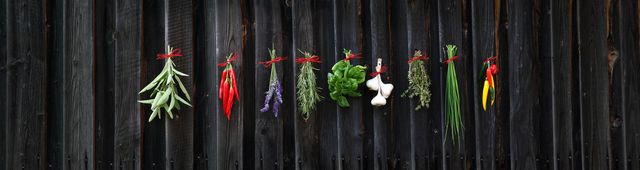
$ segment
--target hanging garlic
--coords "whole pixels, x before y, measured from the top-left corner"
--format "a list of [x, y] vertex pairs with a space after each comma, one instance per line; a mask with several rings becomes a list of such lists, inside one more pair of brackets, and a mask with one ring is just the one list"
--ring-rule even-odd
[[[381, 106], [386, 105], [386, 98], [388, 98], [391, 93], [392, 89], [394, 88], [392, 84], [387, 84], [383, 83], [380, 74], [377, 74], [375, 77], [367, 81], [367, 87], [371, 90], [377, 90], [377, 95], [371, 100], [371, 104], [375, 106]], [[376, 71], [378, 73], [382, 71], [382, 59], [378, 58], [377, 62]]]

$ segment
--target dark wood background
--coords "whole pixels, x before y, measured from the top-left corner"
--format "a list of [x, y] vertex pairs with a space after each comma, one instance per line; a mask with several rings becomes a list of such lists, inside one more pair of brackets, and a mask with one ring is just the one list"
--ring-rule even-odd
[[[263, 0], [0, 0], [0, 169], [350, 169], [640, 169], [640, 13], [638, 0]], [[386, 107], [374, 108], [368, 103], [375, 93], [361, 86], [364, 97], [350, 98], [351, 108], [340, 108], [329, 98], [326, 79], [332, 64], [341, 59], [343, 47], [363, 53], [364, 58], [354, 63], [372, 66], [379, 56], [390, 69], [384, 78], [396, 87]], [[193, 107], [180, 110], [177, 118], [147, 122], [150, 106], [137, 103], [142, 97], [137, 92], [160, 72], [164, 62], [155, 59], [156, 53], [165, 51], [166, 45], [182, 48], [185, 56], [175, 58], [178, 68], [191, 76], [183, 80], [193, 99]], [[444, 71], [442, 47], [446, 44], [458, 45], [461, 59], [456, 61], [464, 125], [464, 138], [458, 146], [444, 139]], [[292, 59], [301, 56], [295, 49], [311, 51], [323, 58], [317, 73], [324, 98], [308, 121], [302, 120], [295, 103], [295, 86], [297, 65]], [[414, 112], [415, 101], [399, 97], [407, 87], [407, 61], [413, 49], [424, 50], [431, 59], [427, 66], [432, 79], [430, 108]], [[269, 72], [256, 62], [268, 59], [267, 48], [273, 46], [290, 59], [277, 66], [283, 85], [284, 103], [279, 117], [259, 112], [267, 85]], [[221, 69], [215, 66], [230, 52], [240, 53], [240, 59], [235, 63], [242, 102], [235, 104], [230, 122], [223, 115], [217, 92]], [[479, 71], [483, 58], [498, 55], [497, 104], [486, 112], [482, 111], [480, 101], [482, 78]]]

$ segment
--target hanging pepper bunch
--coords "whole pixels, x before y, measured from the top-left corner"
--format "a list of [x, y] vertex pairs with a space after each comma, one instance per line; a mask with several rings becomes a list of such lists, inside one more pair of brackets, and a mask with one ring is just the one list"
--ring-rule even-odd
[[224, 113], [228, 120], [230, 119], [231, 109], [232, 109], [234, 96], [235, 96], [238, 103], [240, 99], [237, 88], [236, 76], [235, 72], [231, 63], [237, 59], [237, 54], [232, 53], [226, 57], [226, 61], [222, 63], [218, 64], [218, 67], [224, 67], [221, 78], [219, 89], [219, 100], [221, 98], [224, 111]]
[[277, 58], [276, 54], [275, 49], [268, 49], [271, 60], [263, 62], [258, 62], [266, 68], [271, 67], [270, 79], [269, 83], [269, 87], [265, 97], [264, 106], [259, 110], [264, 113], [268, 111], [270, 107], [269, 104], [273, 97], [273, 102], [271, 107], [275, 117], [279, 116], [278, 115], [278, 110], [283, 101], [282, 98], [282, 89], [280, 81], [278, 79], [276, 67], [271, 65], [273, 65], [278, 62], [285, 60], [286, 58], [281, 56]]
[[[178, 76], [189, 76], [177, 70], [174, 63], [171, 58], [173, 57], [182, 56], [180, 49], [174, 49], [168, 46], [166, 54], [157, 54], [157, 60], [165, 60], [165, 64], [163, 69], [160, 74], [156, 77], [146, 86], [138, 94], [154, 89], [150, 96], [152, 99], [138, 101], [138, 102], [151, 105], [152, 114], [148, 120], [150, 122], [155, 119], [155, 117], [161, 118], [161, 109], [164, 109], [171, 119], [173, 117], [172, 110], [175, 108], [180, 109], [180, 103], [191, 106], [188, 101], [190, 101], [190, 97], [185, 87]], [[184, 96], [188, 100], [185, 100], [179, 95], [176, 83]]]
[[457, 47], [454, 45], [446, 45], [447, 60], [443, 63], [447, 65], [446, 86], [446, 130], [451, 132], [452, 141], [455, 143], [459, 142], [463, 129], [462, 121], [460, 111], [460, 99], [457, 78], [455, 66], [454, 61], [460, 57], [456, 55], [457, 53]]
[[358, 92], [358, 85], [365, 81], [365, 71], [366, 67], [359, 65], [351, 65], [350, 60], [354, 59], [361, 58], [361, 56], [357, 54], [352, 54], [350, 50], [344, 49], [345, 59], [342, 60], [333, 65], [332, 69], [332, 73], [328, 73], [328, 80], [330, 95], [331, 99], [337, 101], [340, 107], [349, 107], [349, 103], [347, 100], [346, 96], [357, 97], [361, 96], [361, 93]]
[[319, 87], [317, 87], [316, 76], [314, 72], [317, 69], [313, 67], [312, 63], [320, 63], [319, 56], [313, 55], [308, 52], [304, 52], [299, 50], [304, 56], [304, 58], [297, 58], [296, 63], [300, 64], [300, 68], [296, 84], [297, 92], [296, 90], [297, 96], [298, 106], [299, 106], [303, 119], [306, 120], [308, 119], [311, 113], [315, 108], [316, 103], [324, 98], [319, 94]]
[[497, 67], [495, 63], [496, 57], [494, 56], [495, 57], [488, 58], [483, 61], [482, 66], [481, 73], [485, 73], [485, 77], [482, 93], [482, 104], [483, 110], [487, 111], [486, 110], [487, 104], [487, 98], [490, 98], [491, 103], [489, 104], [493, 105], [495, 100], [495, 82], [494, 75], [496, 75], [498, 71]]
[[428, 59], [428, 57], [424, 56], [420, 50], [415, 50], [413, 55], [408, 61], [409, 66], [408, 77], [409, 84], [408, 89], [400, 96], [409, 98], [418, 97], [419, 102], [415, 108], [416, 111], [424, 107], [428, 108], [431, 96], [431, 92], [430, 92], [429, 88], [431, 84], [431, 80], [429, 76], [426, 71], [424, 64]]

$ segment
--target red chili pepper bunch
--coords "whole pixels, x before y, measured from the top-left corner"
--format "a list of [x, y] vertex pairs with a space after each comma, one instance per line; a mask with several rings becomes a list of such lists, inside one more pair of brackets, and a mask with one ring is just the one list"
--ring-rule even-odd
[[240, 99], [237, 88], [236, 75], [231, 62], [237, 59], [237, 54], [231, 53], [227, 58], [225, 62], [218, 64], [219, 67], [224, 67], [221, 78], [219, 89], [219, 100], [221, 98], [224, 111], [224, 113], [228, 120], [230, 119], [231, 109], [232, 109], [234, 96], [235, 96], [238, 103]]
[[483, 61], [481, 73], [484, 73], [486, 78], [485, 79], [482, 92], [482, 104], [483, 110], [487, 111], [486, 110], [487, 102], [488, 98], [490, 99], [490, 103], [492, 106], [495, 100], [495, 86], [494, 75], [496, 75], [498, 71], [498, 69], [494, 61], [496, 60], [496, 57], [490, 57], [492, 58], [488, 58], [484, 61]]

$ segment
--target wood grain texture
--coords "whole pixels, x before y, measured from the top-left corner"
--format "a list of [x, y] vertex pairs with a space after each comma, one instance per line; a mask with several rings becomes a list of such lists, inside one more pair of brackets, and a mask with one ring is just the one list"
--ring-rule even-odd
[[[481, 1], [471, 1], [472, 41], [473, 72], [471, 82], [473, 85], [473, 110], [475, 114], [475, 132], [476, 136], [475, 143], [476, 146], [475, 155], [477, 159], [474, 160], [480, 169], [496, 169], [495, 161], [496, 139], [496, 105], [488, 106], [486, 111], [482, 110], [481, 97], [481, 93], [482, 83], [486, 77], [480, 72], [484, 59], [495, 56], [498, 49], [496, 49], [496, 24], [495, 18], [494, 0], [483, 0]], [[494, 77], [497, 81], [501, 75], [507, 75], [503, 72]]]
[[507, 55], [509, 66], [508, 74], [509, 88], [510, 108], [509, 112], [510, 128], [511, 169], [533, 169], [537, 168], [536, 159], [538, 147], [539, 137], [535, 130], [535, 120], [537, 116], [534, 110], [538, 100], [535, 89], [536, 87], [534, 68], [534, 59], [535, 53], [533, 19], [533, 1], [506, 1], [509, 5], [508, 9], [509, 21], [509, 45], [509, 51]]
[[[247, 31], [242, 22], [242, 12], [240, 2], [231, 0], [215, 2], [215, 38], [216, 59], [217, 63], [224, 62], [226, 56], [230, 53], [234, 53], [238, 54], [238, 59], [233, 64], [237, 77], [238, 87], [243, 87], [246, 79], [251, 79], [251, 72], [245, 70], [243, 64], [243, 60], [252, 60], [248, 55], [243, 54], [244, 38], [242, 35]], [[232, 108], [230, 121], [224, 115], [220, 102], [217, 102], [216, 125], [217, 130], [216, 143], [217, 153], [213, 159], [217, 159], [216, 165], [210, 165], [210, 167], [216, 167], [215, 169], [244, 169], [243, 156], [243, 126], [245, 109], [243, 101], [248, 100], [255, 96], [246, 96], [243, 88], [238, 88], [241, 97], [240, 102], [234, 101], [234, 107]], [[217, 74], [214, 79], [219, 81], [221, 75]], [[216, 68], [220, 73], [222, 69]]]
[[215, 118], [218, 116], [216, 110], [218, 90], [217, 86], [220, 80], [214, 78], [219, 71], [216, 67], [217, 63], [215, 45], [215, 35], [213, 31], [215, 28], [215, 5], [214, 1], [197, 1], [196, 8], [197, 15], [195, 20], [196, 30], [195, 34], [196, 41], [195, 50], [196, 54], [194, 58], [194, 79], [196, 92], [194, 96], [195, 106], [195, 129], [194, 138], [195, 142], [194, 151], [196, 155], [196, 164], [195, 169], [214, 169], [216, 164], [216, 159], [212, 159], [216, 154], [216, 134]]
[[88, 169], [94, 167], [94, 142], [93, 138], [94, 130], [94, 79], [93, 75], [94, 69], [94, 57], [93, 18], [94, 12], [91, 7], [94, 5], [92, 1], [64, 1], [64, 32], [63, 79], [63, 106], [62, 110], [63, 118], [63, 169]]
[[605, 13], [604, 8], [593, 8], [597, 5], [601, 7], [604, 1], [577, 1], [578, 11], [578, 33], [579, 57], [578, 61], [580, 86], [579, 87], [579, 107], [582, 118], [581, 126], [582, 134], [582, 146], [583, 168], [588, 169], [604, 169], [608, 167], [606, 158], [611, 156], [608, 149], [609, 143], [608, 139], [610, 135], [609, 130], [610, 126], [608, 113], [610, 100], [608, 93], [610, 87], [607, 81], [608, 77], [607, 54], [605, 24]]
[[[7, 57], [7, 48], [8, 42], [6, 33], [7, 27], [6, 23], [7, 21], [7, 12], [0, 12], [0, 81], [3, 81], [0, 84], [0, 120], [0, 127], [6, 129], [7, 127], [7, 103], [7, 82], [7, 73], [6, 75], [7, 69], [6, 65]], [[0, 139], [0, 153], [6, 153], [6, 139]], [[0, 1], [0, 10], [7, 11], [7, 1]], [[6, 154], [0, 154], [0, 165], [6, 165]], [[0, 136], [6, 136], [6, 130], [0, 130]]]
[[51, 3], [47, 3], [47, 22], [48, 26], [47, 35], [47, 45], [48, 43], [47, 53], [48, 57], [47, 62], [47, 120], [47, 152], [46, 159], [48, 168], [55, 169], [62, 169], [64, 157], [63, 154], [64, 123], [63, 104], [64, 95], [63, 88], [64, 83], [63, 78], [64, 67], [63, 63], [65, 42], [64, 44], [64, 10], [58, 10], [64, 8], [64, 1], [56, 1]]
[[338, 61], [337, 58], [341, 53], [335, 49], [336, 40], [334, 29], [335, 24], [334, 17], [334, 4], [332, 0], [320, 0], [315, 3], [317, 13], [313, 13], [314, 21], [319, 21], [313, 25], [320, 29], [314, 32], [314, 39], [318, 42], [323, 42], [318, 44], [318, 53], [317, 55], [322, 57], [322, 64], [320, 64], [317, 76], [317, 84], [322, 87], [326, 87], [321, 91], [321, 95], [325, 97], [317, 106], [319, 108], [316, 114], [318, 117], [318, 122], [320, 130], [319, 140], [320, 142], [320, 154], [319, 161], [320, 169], [338, 169], [339, 148], [338, 125], [338, 106], [336, 102], [330, 99], [327, 80], [327, 73], [331, 72], [332, 65]]
[[114, 163], [114, 126], [115, 111], [114, 102], [114, 78], [115, 46], [115, 37], [113, 37], [115, 30], [115, 3], [106, 3], [105, 0], [96, 0], [95, 5], [101, 8], [95, 8], [95, 18], [100, 19], [95, 21], [95, 38], [94, 36], [95, 63], [103, 63], [95, 65], [95, 109], [95, 136], [94, 153], [101, 153], [95, 155], [95, 169], [114, 168], [114, 165], [120, 166]]
[[432, 81], [432, 85], [431, 89], [432, 93], [432, 97], [429, 110], [427, 108], [428, 116], [428, 127], [432, 137], [432, 142], [429, 146], [429, 151], [426, 159], [427, 163], [427, 169], [440, 169], [444, 168], [446, 159], [444, 140], [445, 136], [444, 129], [444, 101], [445, 84], [444, 71], [447, 69], [440, 64], [443, 61], [441, 57], [442, 53], [442, 47], [440, 41], [440, 30], [439, 7], [438, 5], [439, 1], [431, 1], [427, 5], [430, 7], [428, 24], [429, 32], [429, 51], [427, 51], [428, 56], [431, 56], [429, 62], [426, 62], [431, 66], [427, 68], [430, 70], [429, 74]]
[[572, 59], [571, 56], [573, 51], [571, 47], [572, 29], [572, 0], [564, 0], [562, 1], [542, 1], [543, 6], [542, 10], [548, 12], [542, 17], [543, 25], [540, 31], [545, 33], [541, 33], [540, 52], [543, 56], [542, 61], [542, 70], [547, 70], [542, 72], [542, 85], [541, 93], [551, 95], [542, 95], [540, 99], [543, 112], [551, 114], [550, 118], [542, 121], [552, 121], [551, 132], [548, 131], [550, 127], [541, 127], [542, 130], [547, 131], [542, 133], [552, 133], [554, 139], [546, 139], [547, 142], [552, 141], [552, 153], [546, 152], [548, 148], [544, 148], [547, 159], [551, 159], [551, 166], [547, 168], [570, 169], [573, 163], [568, 159], [573, 153], [573, 143], [571, 135], [574, 127], [571, 122], [573, 114], [571, 107], [572, 106], [571, 93], [571, 80], [574, 75], [570, 67]]
[[42, 156], [46, 154], [45, 144], [46, 110], [45, 104], [46, 86], [46, 41], [42, 41], [46, 36], [44, 23], [45, 7], [41, 1], [21, 1], [17, 2], [7, 1], [7, 42], [12, 42], [7, 44], [6, 63], [6, 89], [7, 87], [6, 102], [6, 126], [11, 127], [6, 129], [6, 164], [4, 164], [6, 169], [18, 169], [22, 168], [31, 169], [37, 169], [45, 167], [45, 161]]
[[[176, 69], [190, 76], [181, 78], [182, 82], [190, 95], [194, 93], [193, 70], [193, 56], [194, 52], [193, 37], [193, 5], [191, 0], [181, 0], [179, 1], [165, 1], [165, 31], [165, 46], [170, 46], [182, 49], [183, 56], [173, 58], [177, 67]], [[167, 169], [192, 169], [194, 160], [193, 147], [194, 127], [194, 113], [192, 107], [184, 106], [177, 113], [174, 119], [165, 119], [166, 139], [166, 160], [165, 165]], [[196, 105], [193, 99], [192, 104]]]
[[[114, 58], [114, 100], [115, 111], [114, 124], [114, 161], [116, 165], [123, 165], [127, 168], [136, 169], [141, 169], [141, 120], [149, 120], [144, 116], [140, 115], [141, 105], [137, 101], [148, 97], [140, 97], [137, 92], [142, 88], [140, 84], [141, 73], [142, 33], [142, 1], [130, 0], [132, 1], [120, 1], [114, 5], [115, 30], [114, 35], [115, 39]], [[181, 69], [181, 71], [189, 71]], [[188, 79], [184, 79], [186, 83]]]
[[617, 1], [617, 4], [613, 4], [614, 11], [613, 16], [618, 19], [612, 25], [616, 47], [619, 51], [617, 61], [615, 59], [609, 63], [613, 62], [614, 66], [612, 74], [613, 81], [614, 97], [612, 105], [614, 106], [612, 113], [616, 113], [619, 117], [615, 117], [611, 127], [621, 127], [622, 131], [622, 141], [613, 141], [616, 147], [621, 147], [616, 144], [623, 144], [620, 150], [613, 150], [614, 154], [615, 168], [624, 169], [640, 169], [640, 146], [637, 145], [640, 143], [640, 129], [638, 125], [632, 122], [638, 122], [640, 118], [636, 113], [640, 110], [640, 85], [640, 76], [636, 74], [640, 72], [637, 66], [640, 62], [638, 47], [639, 34], [638, 29], [639, 23], [638, 18], [631, 17], [638, 12], [638, 1]]
[[[441, 50], [448, 44], [452, 44], [458, 46], [458, 55], [460, 59], [456, 60], [455, 64], [458, 81], [460, 97], [460, 106], [463, 123], [462, 137], [457, 144], [453, 144], [450, 133], [444, 132], [446, 140], [444, 144], [446, 148], [445, 153], [446, 164], [444, 168], [461, 169], [470, 165], [464, 162], [465, 156], [469, 154], [473, 154], [475, 150], [466, 151], [474, 145], [473, 137], [470, 138], [473, 132], [469, 127], [473, 127], [474, 117], [471, 107], [473, 106], [469, 87], [473, 87], [473, 82], [468, 74], [472, 71], [467, 68], [472, 65], [472, 58], [467, 55], [468, 48], [464, 42], [465, 38], [463, 24], [463, 18], [464, 6], [462, 1], [446, 1], [442, 0], [438, 2], [438, 18], [439, 36], [438, 59], [446, 59], [446, 52]], [[443, 71], [442, 79], [435, 81], [445, 81], [446, 71]], [[437, 64], [446, 69], [447, 66], [443, 64]], [[445, 109], [441, 112], [444, 120]], [[443, 95], [443, 100], [445, 99]]]
[[[372, 136], [370, 140], [372, 140], [373, 146], [364, 151], [369, 158], [367, 162], [367, 168], [362, 169], [384, 169], [392, 167], [391, 163], [386, 159], [393, 155], [395, 160], [393, 135], [398, 132], [393, 132], [394, 128], [391, 126], [395, 125], [392, 118], [401, 115], [393, 113], [408, 113], [406, 112], [395, 112], [395, 108], [403, 108], [401, 103], [393, 103], [393, 99], [400, 96], [391, 96], [387, 100], [387, 105], [379, 107], [371, 106], [370, 102], [376, 95], [378, 91], [372, 91], [365, 87], [364, 90], [363, 101], [365, 117], [372, 117], [368, 124], [373, 124], [366, 131]], [[390, 54], [391, 49], [387, 48], [390, 44], [390, 32], [392, 28], [389, 26], [388, 17], [393, 16], [390, 12], [391, 4], [383, 0], [374, 0], [367, 3], [363, 6], [365, 22], [364, 29], [365, 34], [370, 36], [365, 36], [365, 49], [364, 53], [366, 57], [364, 60], [368, 66], [367, 72], [374, 72], [378, 57], [382, 59], [382, 65], [392, 69], [380, 75], [384, 83], [392, 83], [397, 95], [398, 84], [392, 81], [391, 76], [396, 69], [403, 69], [400, 67], [396, 68]], [[409, 133], [409, 129], [398, 129], [404, 132], [405, 138]], [[404, 139], [403, 144], [410, 142], [410, 139]], [[402, 145], [403, 148], [410, 147], [409, 145]], [[402, 114], [403, 117], [408, 117], [408, 114]], [[366, 76], [367, 80], [374, 77]], [[401, 159], [404, 161], [411, 159]], [[402, 124], [407, 126], [410, 124]]]
[[[164, 51], [166, 47], [165, 44], [165, 14], [164, 1], [150, 0], [143, 0], [143, 9], [142, 14], [143, 20], [142, 35], [143, 37], [141, 61], [141, 70], [145, 70], [140, 75], [142, 84], [146, 85], [154, 79], [156, 75], [160, 73], [164, 65], [164, 63], [155, 59], [155, 55]], [[164, 120], [160, 119], [152, 122], [141, 121], [142, 133], [142, 168], [147, 169], [165, 169], [167, 162], [166, 157], [166, 137]], [[142, 107], [140, 115], [147, 121], [152, 112], [148, 105]], [[183, 72], [185, 70], [179, 70]]]
[[[408, 41], [419, 37], [413, 37], [413, 27], [417, 26], [409, 22], [409, 11], [405, 10], [409, 8], [410, 1], [402, 1], [391, 4], [391, 18], [395, 18], [389, 24], [391, 25], [390, 52], [391, 56], [387, 63], [391, 63], [390, 68], [389, 77], [393, 80], [394, 90], [388, 102], [392, 104], [391, 112], [384, 114], [387, 119], [386, 125], [389, 129], [381, 129], [383, 133], [387, 133], [389, 146], [386, 156], [383, 154], [382, 161], [386, 157], [386, 161], [390, 165], [379, 168], [384, 169], [390, 168], [395, 169], [411, 169], [414, 163], [414, 154], [410, 151], [416, 146], [412, 146], [413, 128], [412, 118], [416, 113], [413, 108], [416, 106], [411, 102], [407, 102], [400, 96], [408, 86], [408, 74], [409, 67], [406, 61], [409, 57], [413, 55], [413, 50], [421, 47], [411, 47]], [[382, 165], [384, 165], [384, 162], [378, 162]]]
[[[309, 170], [312, 169], [319, 169], [321, 164], [319, 159], [321, 150], [320, 145], [321, 141], [319, 140], [320, 132], [320, 124], [319, 120], [321, 117], [318, 110], [323, 109], [317, 105], [315, 110], [306, 121], [299, 112], [296, 104], [291, 114], [295, 114], [295, 155], [296, 157], [294, 161], [297, 169]], [[313, 34], [319, 30], [314, 25], [317, 21], [314, 20], [315, 3], [308, 1], [293, 1], [292, 8], [293, 48], [294, 51], [291, 59], [288, 63], [294, 67], [293, 75], [297, 76], [298, 74], [299, 65], [293, 59], [303, 57], [305, 56], [296, 50], [308, 51], [312, 53], [318, 53], [317, 45], [321, 43], [316, 42], [317, 38]], [[323, 72], [316, 71], [316, 76], [320, 76], [324, 74]], [[288, 85], [294, 87], [297, 82], [286, 83]], [[288, 100], [293, 102], [297, 96], [294, 95]], [[318, 68], [320, 64], [314, 64], [314, 67]], [[315, 82], [319, 82], [321, 81], [318, 77]], [[318, 84], [320, 87], [324, 86], [324, 84]], [[326, 91], [325, 89], [320, 91]], [[325, 98], [324, 100], [329, 100]]]
[[[432, 44], [429, 32], [434, 29], [429, 28], [430, 16], [431, 18], [430, 11], [433, 10], [428, 2], [429, 1], [408, 1], [407, 10], [407, 47], [403, 50], [409, 52], [406, 58], [403, 56], [397, 56], [400, 60], [394, 61], [395, 65], [405, 65], [409, 55], [412, 55], [410, 51], [414, 49], [421, 49], [424, 53], [428, 55], [430, 51], [438, 51], [429, 47]], [[412, 113], [411, 120], [411, 147], [410, 158], [412, 158], [412, 169], [427, 169], [429, 165], [428, 155], [435, 140], [432, 140], [438, 136], [432, 132], [430, 125], [433, 123], [428, 117], [434, 112], [429, 112], [428, 107], [417, 111], [411, 109], [416, 107], [416, 98], [410, 101], [409, 113]], [[434, 66], [428, 62], [424, 62], [428, 65], [425, 65], [428, 74], [432, 75], [429, 69]], [[395, 94], [400, 94], [407, 88], [398, 88]], [[432, 81], [431, 91], [432, 93], [432, 102], [433, 100], [433, 77], [430, 77]], [[395, 82], [400, 82], [404, 81], [401, 76], [400, 80], [396, 78]], [[398, 73], [397, 74], [403, 75], [407, 73]], [[430, 102], [430, 107], [433, 106]]]
[[[338, 129], [339, 151], [340, 155], [338, 156], [340, 169], [356, 169], [360, 168], [359, 162], [357, 161], [357, 157], [362, 155], [363, 138], [364, 132], [362, 119], [365, 113], [363, 111], [363, 105], [371, 103], [361, 97], [349, 97], [350, 108], [338, 108]], [[346, 1], [336, 0], [334, 3], [334, 20], [336, 25], [334, 26], [335, 38], [334, 51], [339, 52], [336, 56], [336, 61], [345, 58], [342, 52], [344, 48], [352, 50], [353, 53], [361, 53], [363, 49], [362, 35], [361, 10], [361, 0], [350, 0]], [[373, 56], [364, 56], [365, 58], [361, 60], [351, 60], [351, 64], [356, 65], [361, 65], [365, 64], [365, 60]], [[364, 83], [359, 86], [359, 91], [364, 91]]]
[[[277, 73], [277, 78], [280, 82], [283, 90], [290, 84], [284, 84], [283, 75], [291, 72], [283, 72], [284, 62], [279, 62], [272, 65], [268, 68], [260, 64], [255, 64], [254, 69], [255, 73], [254, 75], [255, 81], [254, 85], [255, 91], [254, 106], [255, 112], [255, 155], [254, 157], [255, 169], [282, 169], [284, 141], [283, 140], [283, 118], [292, 114], [283, 108], [287, 107], [281, 104], [277, 117], [272, 109], [275, 98], [275, 93], [269, 104], [269, 109], [265, 112], [260, 111], [265, 105], [265, 95], [269, 88], [270, 82], [271, 67], [276, 67]], [[254, 63], [271, 60], [268, 49], [275, 49], [277, 56], [284, 56], [283, 44], [282, 19], [281, 7], [285, 5], [276, 0], [270, 1], [254, 1], [253, 8], [254, 6], [255, 30], [255, 50]], [[295, 99], [285, 97], [289, 96], [283, 96], [283, 101], [288, 102], [295, 101]]]

